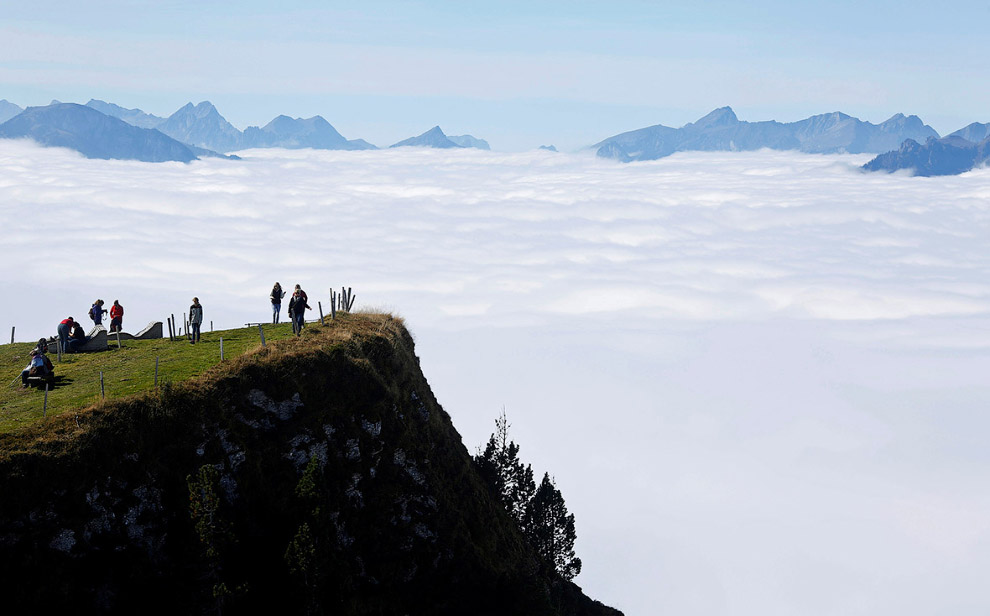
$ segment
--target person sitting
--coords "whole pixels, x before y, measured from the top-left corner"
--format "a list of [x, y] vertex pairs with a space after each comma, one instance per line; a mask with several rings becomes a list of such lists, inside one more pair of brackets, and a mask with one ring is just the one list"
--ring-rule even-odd
[[29, 363], [21, 373], [22, 387], [26, 388], [30, 385], [28, 381], [29, 377], [36, 377], [49, 378], [53, 371], [50, 361], [44, 354], [40, 353], [36, 350], [32, 350], [30, 354], [31, 358]]
[[68, 352], [78, 352], [86, 343], [89, 339], [85, 334], [82, 327], [79, 323], [74, 323], [70, 335], [68, 342]]

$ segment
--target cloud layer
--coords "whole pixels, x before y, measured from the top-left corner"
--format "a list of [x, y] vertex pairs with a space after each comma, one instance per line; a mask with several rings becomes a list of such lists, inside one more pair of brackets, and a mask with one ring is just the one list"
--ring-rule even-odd
[[125, 304], [131, 330], [185, 309], [196, 294], [218, 328], [267, 319], [270, 285], [299, 283], [326, 306], [330, 287], [353, 286], [359, 305], [390, 308], [408, 318], [428, 377], [471, 449], [484, 440], [503, 404], [526, 459], [554, 474], [578, 521], [579, 551], [587, 568], [578, 580], [592, 596], [635, 614], [666, 612], [720, 614], [921, 614], [990, 608], [977, 572], [988, 570], [990, 501], [985, 493], [988, 374], [990, 367], [990, 171], [940, 178], [861, 174], [855, 169], [865, 158], [772, 152], [679, 154], [657, 162], [628, 164], [540, 151], [513, 155], [404, 149], [381, 152], [246, 151], [242, 161], [205, 160], [186, 165], [87, 160], [67, 151], [0, 140], [0, 274], [11, 292], [0, 308], [0, 328], [16, 325], [20, 341], [51, 333], [64, 316], [81, 317], [96, 297]]

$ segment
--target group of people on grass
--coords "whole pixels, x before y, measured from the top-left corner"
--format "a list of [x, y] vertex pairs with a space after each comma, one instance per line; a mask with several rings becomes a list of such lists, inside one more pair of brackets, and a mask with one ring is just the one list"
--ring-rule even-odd
[[[30, 377], [42, 377], [50, 380], [55, 371], [51, 361], [47, 356], [48, 342], [44, 337], [30, 354], [30, 361], [21, 374], [23, 388], [28, 386]], [[77, 352], [90, 339], [83, 330], [82, 325], [70, 316], [61, 321], [57, 327], [59, 349], [64, 353]], [[122, 331], [122, 321], [124, 310], [118, 299], [114, 301], [108, 312], [104, 307], [105, 303], [102, 299], [96, 299], [89, 311], [89, 316], [95, 325], [101, 326], [105, 314], [109, 313], [110, 321], [109, 333]], [[305, 323], [305, 311], [310, 308], [306, 292], [297, 283], [288, 303], [288, 314], [292, 322], [294, 335], [300, 335]], [[190, 306], [188, 323], [190, 340], [192, 344], [200, 342], [204, 311], [198, 297], [194, 297]], [[276, 282], [270, 295], [273, 315], [273, 325], [280, 322], [281, 303], [286, 294], [282, 289], [280, 282]]]
[[[288, 304], [288, 314], [292, 322], [293, 328], [293, 333], [298, 336], [305, 325], [305, 309], [312, 309], [308, 304], [308, 296], [301, 288], [297, 283]], [[273, 324], [279, 323], [280, 319], [281, 302], [285, 295], [279, 282], [276, 282], [270, 295], [270, 299], [272, 304], [273, 318]]]

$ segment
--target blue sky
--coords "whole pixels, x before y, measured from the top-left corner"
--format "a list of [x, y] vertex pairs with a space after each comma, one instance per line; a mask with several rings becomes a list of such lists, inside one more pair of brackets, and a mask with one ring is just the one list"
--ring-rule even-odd
[[914, 2], [706, 2], [672, 6], [651, 2], [385, 2], [363, 3], [293, 2], [239, 2], [235, 13], [229, 3], [172, 1], [47, 2], [44, 9], [24, 5], [4, 6], [0, 32], [0, 96], [22, 106], [99, 98], [165, 116], [187, 102], [212, 101], [238, 128], [263, 124], [279, 113], [295, 116], [323, 115], [347, 136], [386, 145], [440, 124], [450, 134], [470, 133], [487, 139], [498, 149], [520, 150], [551, 142], [563, 148], [577, 148], [622, 131], [657, 123], [680, 126], [721, 105], [732, 105], [741, 119], [789, 121], [837, 109], [877, 123], [898, 112], [917, 114], [943, 134], [974, 121], [990, 121], [990, 84], [978, 50], [984, 47], [982, 23], [990, 19], [990, 2], [958, 2], [937, 6]]

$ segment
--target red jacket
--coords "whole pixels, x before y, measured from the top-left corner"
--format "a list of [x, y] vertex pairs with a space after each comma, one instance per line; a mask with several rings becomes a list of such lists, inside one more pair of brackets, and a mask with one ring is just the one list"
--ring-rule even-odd
[[118, 304], [113, 304], [109, 312], [111, 319], [122, 317], [124, 312], [122, 307]]

